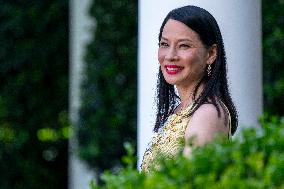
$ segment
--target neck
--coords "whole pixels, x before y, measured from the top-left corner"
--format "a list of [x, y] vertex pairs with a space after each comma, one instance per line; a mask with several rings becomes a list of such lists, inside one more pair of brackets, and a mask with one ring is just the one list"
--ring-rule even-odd
[[[181, 101], [181, 105], [180, 103], [181, 108], [183, 108], [187, 106], [192, 103], [194, 99], [193, 98], [193, 94], [197, 84], [193, 84], [191, 85], [184, 87], [186, 86], [179, 86], [177, 85], [176, 87], [178, 91]], [[201, 85], [197, 91], [195, 95], [197, 98], [200, 95], [204, 87], [202, 83]]]

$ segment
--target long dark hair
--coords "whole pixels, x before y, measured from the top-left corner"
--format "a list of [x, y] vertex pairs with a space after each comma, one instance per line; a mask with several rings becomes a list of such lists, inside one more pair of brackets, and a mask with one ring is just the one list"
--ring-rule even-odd
[[[217, 101], [221, 101], [225, 104], [225, 108], [220, 102], [222, 108], [226, 112], [226, 108], [228, 108], [231, 118], [231, 134], [233, 135], [237, 129], [238, 121], [238, 116], [228, 88], [226, 58], [222, 36], [218, 25], [214, 17], [207, 11], [199, 7], [193, 6], [187, 6], [175, 9], [168, 13], [161, 26], [159, 36], [159, 42], [160, 42], [165, 24], [170, 19], [182, 22], [198, 34], [204, 46], [208, 48], [215, 44], [217, 45], [217, 56], [215, 61], [211, 65], [212, 71], [210, 76], [205, 74], [194, 90], [193, 97], [195, 98], [193, 108], [189, 116], [193, 114], [203, 103], [212, 103], [216, 108], [218, 112], [218, 116], [220, 116], [220, 109]], [[160, 69], [158, 74], [157, 93], [157, 115], [154, 130], [156, 133], [161, 128], [169, 115], [173, 113], [179, 100], [178, 96], [175, 92], [174, 86], [166, 82]], [[203, 82], [204, 88], [201, 94], [196, 99], [196, 92]]]

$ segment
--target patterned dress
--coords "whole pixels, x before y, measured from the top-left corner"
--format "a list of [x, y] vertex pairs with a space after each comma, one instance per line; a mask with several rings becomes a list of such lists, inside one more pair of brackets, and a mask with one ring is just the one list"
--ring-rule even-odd
[[[157, 160], [161, 157], [168, 159], [172, 159], [176, 157], [179, 153], [183, 151], [185, 144], [185, 131], [187, 127], [191, 117], [187, 115], [193, 110], [193, 104], [183, 110], [177, 113], [175, 113], [168, 117], [168, 119], [164, 125], [153, 137], [147, 149], [144, 154], [141, 166], [141, 170], [148, 173], [152, 169], [158, 169]], [[220, 101], [224, 107], [226, 111], [228, 116], [228, 120], [229, 130], [231, 132], [231, 117], [228, 109], [224, 103]], [[229, 131], [228, 137], [230, 139], [231, 135]]]
[[149, 172], [152, 168], [157, 169], [157, 161], [159, 157], [164, 157], [168, 159], [175, 158], [183, 149], [185, 145], [185, 131], [187, 127], [190, 117], [188, 115], [192, 109], [192, 105], [177, 113], [170, 115], [167, 120], [163, 127], [154, 135], [147, 149], [144, 154], [141, 166], [141, 170], [145, 172]]

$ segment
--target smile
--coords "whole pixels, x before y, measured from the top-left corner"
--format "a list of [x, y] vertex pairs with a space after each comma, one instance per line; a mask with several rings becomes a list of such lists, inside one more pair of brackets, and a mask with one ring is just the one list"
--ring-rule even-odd
[[166, 68], [166, 72], [171, 75], [173, 75], [179, 73], [183, 68], [183, 67], [175, 65], [166, 65], [165, 68]]

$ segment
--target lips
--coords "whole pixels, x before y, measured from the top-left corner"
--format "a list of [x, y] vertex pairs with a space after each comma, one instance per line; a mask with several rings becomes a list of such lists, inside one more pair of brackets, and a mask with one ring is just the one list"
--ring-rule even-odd
[[165, 68], [166, 68], [166, 72], [171, 75], [178, 74], [183, 68], [183, 67], [175, 65], [166, 65]]

